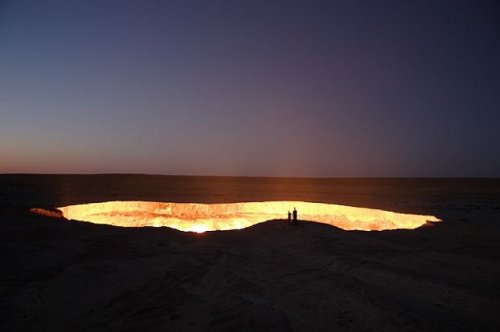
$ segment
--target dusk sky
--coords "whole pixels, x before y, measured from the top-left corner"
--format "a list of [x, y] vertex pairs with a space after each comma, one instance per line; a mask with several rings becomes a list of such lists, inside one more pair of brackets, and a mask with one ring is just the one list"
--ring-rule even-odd
[[346, 1], [102, 1], [0, 0], [0, 173], [122, 173], [347, 177], [354, 176], [500, 176], [500, 2], [492, 0]]

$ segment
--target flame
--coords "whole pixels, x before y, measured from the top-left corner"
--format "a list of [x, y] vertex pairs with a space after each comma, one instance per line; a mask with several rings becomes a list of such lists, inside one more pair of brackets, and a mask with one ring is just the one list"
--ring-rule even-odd
[[286, 219], [288, 212], [297, 209], [299, 220], [305, 220], [328, 224], [347, 230], [359, 230], [368, 231], [372, 230], [413, 229], [421, 226], [429, 222], [437, 222], [442, 221], [433, 216], [423, 215], [405, 214], [375, 209], [361, 208], [331, 204], [290, 201], [252, 202], [219, 204], [177, 203], [147, 202], [140, 201], [114, 201], [108, 202], [67, 206], [58, 208], [66, 219], [85, 221], [100, 224], [107, 224], [126, 227], [143, 227], [148, 226], [159, 227], [166, 226], [183, 231], [202, 233], [207, 231], [240, 229], [248, 227], [264, 221], [275, 219]]
[[206, 225], [200, 224], [194, 224], [190, 229], [191, 232], [202, 233], [203, 233], [210, 230]]

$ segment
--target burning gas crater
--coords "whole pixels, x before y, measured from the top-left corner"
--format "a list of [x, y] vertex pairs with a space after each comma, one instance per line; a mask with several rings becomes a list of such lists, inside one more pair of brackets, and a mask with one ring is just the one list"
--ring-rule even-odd
[[366, 231], [400, 229], [413, 229], [421, 226], [429, 222], [437, 222], [442, 221], [433, 216], [406, 214], [367, 208], [360, 208], [330, 204], [288, 201], [254, 202], [219, 204], [176, 203], [147, 202], [139, 201], [113, 201], [109, 202], [75, 205], [58, 208], [66, 219], [84, 221], [100, 224], [106, 224], [125, 227], [165, 226], [188, 232], [200, 232], [222, 230], [242, 229], [271, 219], [286, 219], [288, 211], [298, 209], [298, 219], [328, 224], [347, 230], [361, 230]]

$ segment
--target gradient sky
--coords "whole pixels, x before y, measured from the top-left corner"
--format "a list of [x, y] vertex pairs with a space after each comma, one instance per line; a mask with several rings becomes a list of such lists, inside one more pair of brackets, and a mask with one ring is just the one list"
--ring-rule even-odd
[[500, 176], [500, 2], [491, 0], [346, 1], [102, 1], [0, 0], [0, 173], [23, 172], [54, 173], [121, 173], [299, 176]]

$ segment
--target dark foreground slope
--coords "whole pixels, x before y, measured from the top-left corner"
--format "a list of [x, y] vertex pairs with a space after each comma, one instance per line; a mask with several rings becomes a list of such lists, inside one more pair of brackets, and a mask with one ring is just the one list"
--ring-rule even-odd
[[[391, 194], [390, 187], [381, 186], [378, 197], [385, 197], [384, 204], [398, 206], [429, 211], [444, 203], [440, 217], [446, 217], [443, 223], [411, 231], [347, 232], [322, 224], [302, 223], [297, 227], [288, 227], [281, 221], [270, 221], [244, 230], [195, 234], [155, 228], [129, 229], [67, 221], [30, 214], [24, 203], [4, 204], [0, 208], [0, 331], [64, 331], [211, 330], [215, 331], [254, 330], [293, 331], [330, 330], [498, 330], [500, 326], [499, 310], [500, 238], [496, 197], [491, 190], [460, 196], [460, 190], [432, 188], [415, 195], [410, 187], [404, 195]], [[44, 197], [39, 187], [25, 183], [17, 187], [16, 196]], [[370, 201], [376, 186], [371, 186], [371, 192], [363, 195], [360, 189], [346, 188], [346, 192], [357, 190], [360, 201]], [[116, 191], [116, 198], [138, 199], [130, 190]], [[311, 194], [327, 196], [328, 189], [322, 188]], [[38, 205], [50, 204], [51, 192]], [[392, 192], [405, 192], [403, 184]], [[66, 199], [80, 201], [67, 193]]]
[[500, 295], [498, 289], [498, 235], [495, 231], [487, 235], [476, 233], [472, 227], [460, 225], [442, 225], [417, 230], [380, 233], [345, 232], [322, 224], [304, 223], [297, 227], [288, 227], [281, 221], [271, 221], [245, 230], [199, 234], [187, 234], [167, 229], [124, 229], [58, 220], [35, 216], [14, 210], [3, 214], [1, 237], [2, 249], [2, 306], [0, 313], [2, 331], [69, 330], [85, 331], [108, 330], [124, 331], [151, 330], [254, 330], [262, 328], [270, 330], [330, 330], [335, 328], [349, 330], [379, 329], [390, 330], [493, 330], [499, 327], [498, 312]]

